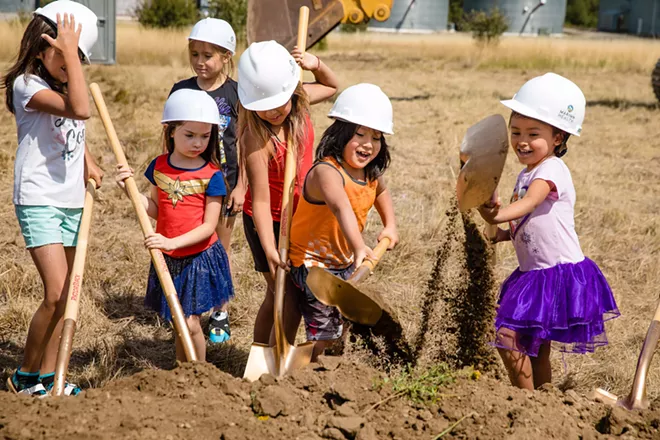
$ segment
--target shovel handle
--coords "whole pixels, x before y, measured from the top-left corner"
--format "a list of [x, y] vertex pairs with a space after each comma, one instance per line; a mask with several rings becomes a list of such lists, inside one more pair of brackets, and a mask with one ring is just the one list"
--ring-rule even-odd
[[373, 250], [373, 251], [377, 260], [366, 258], [350, 279], [350, 281], [355, 282], [360, 282], [372, 273], [376, 266], [387, 250], [391, 242], [389, 238], [387, 236], [381, 240]]
[[[497, 224], [491, 225], [493, 224], [486, 224], [484, 231], [484, 233], [489, 240], [494, 240], [497, 236], [498, 230], [499, 228]], [[491, 196], [489, 202], [490, 206], [494, 206], [497, 202], [499, 198], [497, 188]]]
[[84, 205], [77, 240], [75, 255], [68, 288], [64, 317], [64, 323], [57, 355], [53, 391], [55, 396], [63, 395], [66, 376], [70, 359], [78, 314], [85, 262], [95, 194], [96, 190], [96, 181], [91, 178], [87, 181]]
[[[299, 10], [298, 32], [297, 37], [297, 47], [301, 50], [303, 57], [306, 51], [308, 31], [309, 15], [310, 12], [308, 6], [302, 6]], [[302, 80], [302, 67], [301, 69], [301, 82]]]
[[[196, 361], [197, 358], [189, 331], [171, 276], [161, 250], [151, 248], [150, 253], [153, 264], [156, 271], [172, 315], [174, 327], [182, 343], [187, 361]], [[98, 84], [92, 83], [89, 88], [104, 126], [110, 144], [118, 164], [128, 165], [124, 152], [117, 135]], [[153, 229], [148, 215], [140, 198], [140, 193], [133, 177], [124, 180], [128, 194], [138, 218], [140, 226], [145, 237], [153, 233]]]

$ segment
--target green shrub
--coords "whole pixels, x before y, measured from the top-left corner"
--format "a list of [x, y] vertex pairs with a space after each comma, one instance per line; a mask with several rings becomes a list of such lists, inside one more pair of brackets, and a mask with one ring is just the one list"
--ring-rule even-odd
[[361, 23], [357, 24], [349, 23], [341, 24], [340, 27], [340, 32], [351, 33], [364, 32], [367, 30], [368, 26], [368, 19], [365, 19], [365, 21]]
[[209, 16], [227, 21], [232, 27], [236, 34], [238, 42], [243, 42], [247, 41], [246, 29], [247, 25], [247, 0], [210, 0], [208, 8]]
[[195, 0], [145, 0], [135, 9], [135, 14], [140, 24], [146, 27], [155, 28], [178, 28], [187, 26], [195, 23], [200, 18]]
[[497, 43], [500, 37], [508, 28], [508, 21], [505, 15], [500, 12], [498, 8], [492, 8], [489, 12], [479, 11], [471, 11], [467, 18], [466, 29], [472, 32], [473, 38], [479, 42], [484, 44]]
[[596, 28], [598, 23], [599, 0], [568, 0], [566, 12], [566, 23], [579, 27]]

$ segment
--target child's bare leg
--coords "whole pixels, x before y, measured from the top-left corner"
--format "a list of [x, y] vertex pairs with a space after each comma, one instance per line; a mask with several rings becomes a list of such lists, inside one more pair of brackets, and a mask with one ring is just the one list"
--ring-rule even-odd
[[330, 347], [336, 343], [337, 343], [338, 339], [334, 339], [330, 340], [323, 340], [315, 341], [311, 362], [316, 362], [319, 355], [323, 354], [326, 348]]
[[[231, 244], [231, 237], [235, 222], [236, 216], [226, 216], [222, 213], [216, 228], [216, 232], [221, 243], [226, 252], [230, 267], [230, 272], [233, 272], [230, 256], [231, 250], [230, 246]], [[217, 311], [228, 312], [228, 304], [227, 302], [213, 309], [213, 311]]]
[[262, 273], [267, 284], [266, 294], [264, 300], [261, 305], [257, 315], [254, 327], [254, 336], [253, 340], [257, 343], [268, 344], [269, 342], [271, 330], [273, 326], [274, 300], [274, 294], [275, 282], [269, 273]]
[[[193, 344], [193, 347], [199, 361], [206, 361], [206, 343], [201, 326], [199, 315], [192, 315], [187, 317], [186, 318], [186, 323], [188, 327]], [[181, 362], [187, 362], [183, 345], [175, 330], [176, 359]]]
[[552, 371], [550, 362], [551, 342], [547, 342], [542, 344], [539, 349], [538, 356], [530, 358], [532, 366], [534, 387], [538, 388], [544, 384], [552, 382]]
[[518, 347], [518, 336], [515, 331], [501, 327], [497, 333], [497, 342], [507, 347], [511, 347], [511, 349], [499, 348], [498, 346], [498, 351], [507, 371], [511, 384], [517, 387], [533, 390], [534, 386], [532, 366], [530, 359], [527, 355], [513, 349]]
[[[285, 284], [286, 290], [284, 298], [283, 316], [282, 317], [284, 332], [289, 344], [294, 345], [297, 332], [302, 317], [299, 306], [300, 295], [304, 295], [293, 282], [290, 277], [287, 276], [286, 285]], [[269, 343], [273, 347], [276, 342], [274, 329], [274, 325], [270, 334]]]
[[64, 312], [66, 301], [66, 292], [68, 288], [68, 276], [75, 254], [75, 248], [71, 247], [66, 248], [59, 244], [51, 244], [30, 249], [31, 256], [40, 275], [44, 286], [44, 299], [34, 314], [30, 324], [26, 341], [23, 361], [20, 369], [24, 372], [35, 372], [39, 371], [43, 374], [54, 371], [62, 324], [61, 319]]

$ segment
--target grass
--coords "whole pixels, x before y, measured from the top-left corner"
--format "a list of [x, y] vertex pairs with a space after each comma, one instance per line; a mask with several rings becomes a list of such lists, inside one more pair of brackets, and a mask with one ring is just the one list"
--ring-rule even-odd
[[[504, 38], [498, 47], [478, 48], [469, 37], [453, 35], [423, 36], [331, 35], [328, 50], [320, 55], [338, 74], [344, 87], [363, 81], [378, 83], [393, 100], [396, 134], [391, 139], [393, 163], [386, 175], [394, 200], [402, 243], [382, 260], [371, 284], [380, 289], [400, 318], [406, 334], [412, 338], [418, 327], [422, 297], [446, 220], [443, 216], [453, 192], [460, 142], [467, 127], [493, 112], [509, 116], [498, 100], [510, 97], [527, 79], [551, 70], [569, 77], [582, 87], [589, 101], [583, 137], [571, 139], [565, 160], [571, 170], [577, 191], [576, 226], [585, 253], [599, 264], [612, 286], [623, 316], [607, 324], [610, 346], [586, 356], [566, 356], [566, 370], [558, 353], [552, 356], [556, 385], [586, 393], [599, 386], [621, 395], [628, 393], [641, 343], [656, 306], [660, 281], [657, 260], [660, 249], [660, 131], [657, 107], [650, 86], [650, 73], [660, 52], [660, 44], [650, 40], [605, 40]], [[95, 208], [79, 321], [70, 372], [71, 378], [84, 386], [98, 387], [115, 378], [148, 368], [170, 368], [175, 364], [171, 328], [142, 307], [149, 261], [130, 203], [115, 186], [111, 174], [115, 161], [96, 113], [87, 123], [87, 143], [107, 174]], [[159, 151], [160, 117], [168, 90], [176, 80], [190, 76], [185, 54], [187, 32], [145, 31], [133, 24], [118, 24], [118, 65], [86, 67], [87, 80], [100, 83], [121, 142], [138, 176]], [[23, 243], [11, 204], [16, 135], [14, 117], [3, 108], [0, 112], [0, 201], [5, 207], [0, 213], [0, 376], [5, 377], [20, 361], [28, 323], [42, 296], [42, 285]], [[226, 345], [209, 347], [208, 360], [223, 370], [240, 376], [249, 349], [254, 318], [264, 295], [263, 279], [255, 273], [239, 220], [230, 252], [237, 295], [230, 305], [232, 340]], [[21, 28], [14, 24], [0, 23], [0, 63], [8, 63], [18, 45]], [[497, 280], [503, 280], [518, 264], [510, 244], [497, 246]], [[330, 121], [325, 117], [332, 104], [327, 101], [312, 108], [317, 140]], [[509, 193], [521, 166], [509, 156], [499, 193]], [[429, 389], [415, 378], [401, 379], [400, 392], [422, 395]], [[649, 397], [660, 397], [660, 370], [655, 363], [649, 374]], [[364, 232], [368, 243], [374, 243], [380, 226], [373, 212]], [[146, 179], [137, 177], [140, 188], [146, 191]]]

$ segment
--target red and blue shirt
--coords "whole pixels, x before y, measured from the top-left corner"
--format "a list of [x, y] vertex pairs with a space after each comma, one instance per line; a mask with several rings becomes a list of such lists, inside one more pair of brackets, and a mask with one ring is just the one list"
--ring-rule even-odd
[[[145, 172], [146, 178], [158, 188], [158, 214], [156, 232], [168, 238], [173, 238], [184, 234], [203, 224], [207, 196], [214, 197], [221, 197], [227, 194], [226, 188], [222, 173], [218, 167], [208, 162], [200, 168], [192, 169], [186, 169], [175, 167], [170, 162], [168, 153], [158, 157], [152, 161]], [[193, 245], [172, 251], [162, 251], [170, 256], [179, 258], [196, 254], [206, 250], [217, 241], [218, 237], [215, 232], [209, 238]]]

